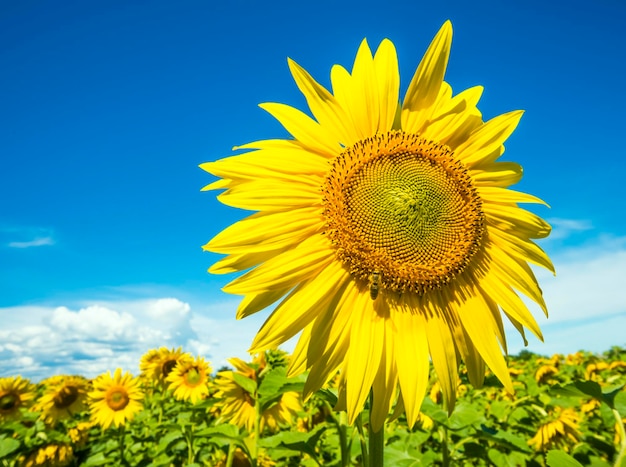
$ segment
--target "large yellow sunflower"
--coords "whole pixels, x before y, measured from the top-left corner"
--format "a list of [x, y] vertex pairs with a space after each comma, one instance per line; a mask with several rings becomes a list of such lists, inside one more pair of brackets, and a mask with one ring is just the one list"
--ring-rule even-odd
[[29, 379], [24, 379], [20, 376], [14, 377], [0, 378], [0, 422], [19, 418], [21, 414], [21, 409], [27, 407], [35, 396], [34, 386], [30, 384]]
[[143, 394], [140, 388], [140, 383], [139, 378], [133, 378], [129, 371], [122, 375], [122, 370], [118, 368], [112, 377], [110, 371], [97, 377], [93, 383], [94, 390], [89, 393], [91, 415], [93, 420], [105, 429], [111, 425], [120, 426], [124, 424], [142, 410], [142, 404]]
[[523, 334], [526, 327], [541, 339], [541, 330], [519, 295], [527, 295], [546, 311], [542, 294], [528, 261], [554, 271], [548, 256], [531, 240], [548, 236], [551, 227], [541, 218], [519, 207], [517, 203], [542, 203], [538, 198], [506, 188], [522, 179], [522, 168], [516, 163], [499, 161], [505, 141], [517, 126], [523, 111], [513, 111], [484, 122], [477, 106], [483, 88], [478, 86], [453, 95], [450, 85], [444, 81], [453, 30], [448, 20], [434, 38], [411, 81], [403, 101], [399, 102], [400, 77], [394, 44], [385, 38], [373, 56], [366, 41], [360, 45], [351, 73], [337, 64], [331, 70], [332, 94], [291, 59], [289, 68], [315, 119], [290, 106], [271, 102], [260, 105], [283, 125], [294, 139], [263, 140], [238, 147], [251, 151], [200, 166], [220, 179], [204, 189], [227, 189], [217, 197], [226, 205], [258, 212], [228, 227], [204, 246], [205, 250], [228, 255], [208, 270], [220, 274], [252, 269], [225, 286], [224, 291], [244, 296], [236, 314], [240, 319], [281, 300], [253, 341], [250, 353], [275, 347], [302, 331], [290, 365], [290, 375], [310, 369], [305, 392], [310, 395], [340, 368], [343, 380], [339, 386], [352, 423], [373, 389], [372, 424], [379, 430], [393, 403], [398, 386], [410, 426], [416, 422], [428, 382], [429, 356], [434, 364], [448, 410], [454, 406], [459, 357], [466, 363], [471, 383], [481, 385], [486, 363], [509, 391], [513, 389], [503, 354], [506, 350], [503, 315]]
[[181, 359], [169, 374], [166, 379], [169, 384], [168, 389], [173, 391], [175, 397], [179, 400], [189, 400], [194, 404], [208, 395], [209, 389], [208, 385], [210, 374], [212, 370], [208, 363], [200, 356], [195, 359]]
[[45, 380], [41, 383], [45, 386], [44, 392], [32, 409], [33, 410], [42, 412], [41, 416], [47, 423], [54, 424], [59, 420], [70, 418], [87, 408], [87, 393], [89, 389], [89, 382], [84, 377], [78, 376], [70, 376], [56, 375]]

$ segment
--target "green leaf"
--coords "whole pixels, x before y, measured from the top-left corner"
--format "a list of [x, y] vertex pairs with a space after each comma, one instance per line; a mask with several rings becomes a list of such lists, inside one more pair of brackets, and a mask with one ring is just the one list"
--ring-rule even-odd
[[568, 454], [563, 451], [556, 450], [548, 451], [546, 458], [546, 462], [549, 467], [583, 467], [583, 465], [574, 458]]
[[619, 386], [602, 393], [602, 400], [613, 409], [615, 409], [615, 399], [617, 395], [621, 392], [625, 385], [621, 385]]
[[0, 459], [7, 456], [15, 451], [20, 447], [21, 443], [13, 438], [2, 438], [0, 441]]
[[316, 391], [315, 396], [329, 403], [331, 407], [333, 407], [337, 404], [338, 398], [336, 394], [337, 393], [335, 393], [329, 389], [321, 389], [321, 390]]
[[458, 430], [471, 425], [479, 424], [485, 421], [483, 413], [477, 410], [469, 404], [461, 402], [455, 408], [447, 423], [448, 427], [453, 430]]
[[615, 396], [614, 401], [614, 407], [622, 417], [626, 417], [626, 392], [622, 391], [621, 391]]
[[184, 436], [180, 430], [169, 431], [165, 436], [164, 435], [161, 439], [157, 447], [158, 451], [163, 452], [167, 452], [171, 450], [173, 444], [179, 440]]
[[304, 453], [316, 459], [318, 454], [315, 447], [319, 439], [327, 427], [322, 425], [318, 426], [309, 432], [305, 433], [295, 432], [281, 432], [276, 435], [264, 438], [259, 441], [259, 445], [268, 448], [275, 448], [288, 450], [293, 452]]
[[235, 382], [247, 392], [251, 395], [255, 395], [257, 388], [257, 383], [253, 380], [242, 375], [234, 371], [232, 374]]

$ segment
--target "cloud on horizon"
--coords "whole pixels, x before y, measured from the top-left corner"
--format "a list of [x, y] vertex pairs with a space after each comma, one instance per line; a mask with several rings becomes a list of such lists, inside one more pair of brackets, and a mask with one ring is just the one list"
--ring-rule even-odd
[[43, 246], [54, 245], [55, 241], [52, 237], [39, 237], [29, 241], [13, 241], [8, 243], [8, 246], [14, 248], [27, 248]]
[[50, 228], [22, 226], [12, 226], [2, 225], [0, 228], [0, 243], [10, 248], [23, 249], [44, 246], [50, 246], [56, 244], [54, 237], [53, 232]]
[[[266, 310], [239, 321], [234, 319], [239, 298], [226, 296], [210, 303], [200, 302], [192, 305], [177, 298], [142, 298], [106, 300], [61, 306], [20, 306], [0, 309], [0, 320], [4, 323], [0, 335], [0, 376], [21, 374], [26, 377], [37, 379], [60, 373], [79, 373], [89, 377], [120, 367], [137, 374], [140, 356], [151, 348], [182, 346], [185, 351], [205, 356], [215, 369], [225, 365], [230, 357], [248, 358], [247, 350], [255, 334], [270, 313]], [[536, 270], [549, 310], [550, 318], [546, 320], [538, 306], [528, 303], [543, 332], [545, 343], [541, 343], [528, 332], [529, 350], [540, 354], [569, 353], [582, 349], [600, 353], [615, 345], [626, 347], [626, 286], [626, 237], [600, 236], [581, 245], [555, 248], [555, 243], [542, 243], [555, 263], [557, 277], [544, 270]], [[508, 326], [509, 353], [515, 354], [524, 348], [522, 340], [512, 326]], [[282, 347], [291, 352], [294, 340]]]

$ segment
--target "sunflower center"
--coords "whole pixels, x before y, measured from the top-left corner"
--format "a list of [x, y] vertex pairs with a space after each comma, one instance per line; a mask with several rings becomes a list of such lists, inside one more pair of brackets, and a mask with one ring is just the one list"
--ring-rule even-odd
[[166, 378], [176, 365], [178, 361], [175, 359], [171, 359], [173, 360], [166, 360], [166, 361], [162, 363], [161, 369], [163, 377]]
[[194, 387], [198, 386], [202, 381], [202, 376], [199, 371], [195, 368], [191, 368], [185, 373], [184, 378], [187, 386]]
[[13, 410], [19, 406], [21, 400], [17, 394], [11, 393], [7, 393], [0, 396], [0, 411], [8, 412]]
[[53, 400], [55, 407], [61, 409], [70, 407], [74, 402], [78, 399], [79, 393], [77, 388], [73, 386], [64, 386], [54, 396]]
[[365, 139], [348, 148], [335, 159], [325, 181], [324, 192], [325, 215], [327, 220], [327, 234], [337, 249], [337, 255], [356, 278], [369, 282], [372, 298], [376, 298], [379, 288], [402, 292], [409, 291], [422, 294], [442, 286], [463, 271], [480, 245], [484, 229], [484, 220], [481, 201], [471, 183], [471, 179], [465, 167], [447, 147], [401, 131], [392, 131]]
[[123, 410], [127, 406], [130, 401], [129, 395], [125, 389], [121, 388], [113, 388], [109, 390], [106, 396], [106, 400], [107, 404], [112, 410], [116, 411]]

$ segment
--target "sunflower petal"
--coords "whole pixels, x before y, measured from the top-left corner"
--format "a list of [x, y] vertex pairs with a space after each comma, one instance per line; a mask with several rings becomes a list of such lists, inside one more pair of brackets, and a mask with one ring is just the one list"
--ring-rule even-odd
[[427, 116], [423, 111], [429, 108], [435, 101], [439, 92], [447, 66], [452, 38], [452, 27], [450, 21], [446, 21], [431, 43], [416, 71], [409, 85], [402, 109], [402, 127], [406, 132], [419, 133], [426, 121]]

